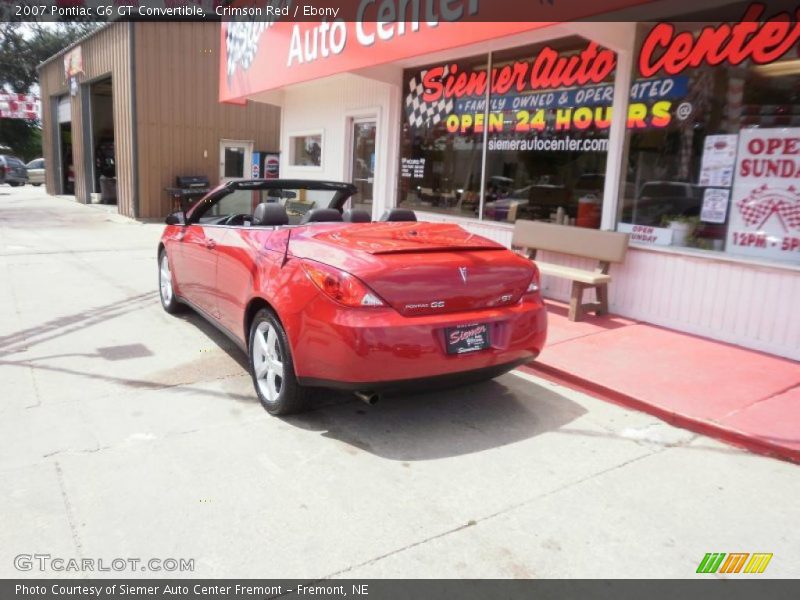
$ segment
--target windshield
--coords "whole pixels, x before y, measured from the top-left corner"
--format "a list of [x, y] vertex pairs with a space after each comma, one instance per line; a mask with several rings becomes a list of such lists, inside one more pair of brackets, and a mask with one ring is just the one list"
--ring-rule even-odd
[[243, 225], [250, 221], [256, 207], [261, 203], [277, 203], [284, 207], [289, 217], [289, 225], [298, 224], [306, 213], [315, 208], [335, 208], [341, 211], [344, 204], [354, 191], [351, 185], [325, 182], [307, 182], [286, 180], [282, 182], [276, 181], [266, 184], [257, 181], [249, 182], [237, 182], [230, 187], [211, 194], [198, 204], [191, 212], [191, 221], [209, 224]]

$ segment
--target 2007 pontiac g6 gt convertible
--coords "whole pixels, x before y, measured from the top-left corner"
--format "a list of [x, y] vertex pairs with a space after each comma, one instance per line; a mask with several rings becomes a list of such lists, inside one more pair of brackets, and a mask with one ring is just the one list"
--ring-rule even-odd
[[268, 413], [285, 414], [302, 410], [309, 387], [325, 387], [349, 390], [371, 404], [382, 391], [455, 385], [491, 378], [538, 357], [546, 338], [546, 314], [539, 291], [539, 275], [534, 263], [490, 240], [471, 234], [456, 224], [419, 222], [411, 210], [394, 208], [375, 223], [365, 211], [343, 209], [357, 190], [352, 184], [301, 180], [232, 181], [217, 188], [186, 211], [170, 215], [158, 249], [160, 298], [165, 311], [172, 313], [188, 304], [247, 351], [255, 391]]

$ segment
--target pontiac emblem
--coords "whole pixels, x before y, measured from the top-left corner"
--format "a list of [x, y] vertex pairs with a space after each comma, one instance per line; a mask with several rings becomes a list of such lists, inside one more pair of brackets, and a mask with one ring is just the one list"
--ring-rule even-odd
[[468, 283], [467, 282], [467, 267], [459, 267], [458, 270], [461, 278], [464, 284]]

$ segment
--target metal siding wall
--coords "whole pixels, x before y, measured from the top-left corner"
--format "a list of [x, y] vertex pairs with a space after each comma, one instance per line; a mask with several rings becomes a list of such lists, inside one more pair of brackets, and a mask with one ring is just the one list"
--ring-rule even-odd
[[201, 174], [207, 176], [215, 186], [219, 178], [219, 139], [253, 140], [255, 150], [279, 150], [280, 108], [255, 102], [244, 106], [222, 104], [218, 102], [219, 52], [219, 24], [192, 22], [135, 23], [136, 89], [139, 171], [139, 217], [144, 218], [161, 218], [169, 212], [171, 206], [163, 188], [172, 186], [177, 175]]
[[[128, 49], [129, 38], [127, 24], [118, 23], [104, 29], [82, 44], [84, 71], [81, 81], [90, 80], [107, 75], [112, 76], [113, 100], [118, 207], [121, 214], [133, 215], [133, 169], [131, 149], [131, 88]], [[83, 126], [80, 102], [84, 102], [82, 90], [73, 100], [72, 106], [73, 124], [73, 165], [83, 165], [84, 153], [91, 150], [83, 147], [83, 139], [79, 132]], [[83, 201], [88, 200], [90, 188], [89, 175], [76, 166], [76, 197]]]
[[[103, 29], [81, 44], [84, 74], [79, 75], [79, 83], [110, 75], [112, 79], [117, 176], [117, 186], [119, 213], [131, 215], [133, 199], [132, 194], [133, 170], [131, 149], [131, 102], [130, 71], [128, 61], [128, 24], [117, 23]], [[52, 151], [52, 130], [50, 100], [53, 95], [68, 93], [68, 87], [64, 76], [63, 61], [60, 56], [43, 67], [40, 73], [41, 94], [43, 99], [43, 151], [48, 165], [54, 165], [56, 159]], [[71, 100], [73, 152], [73, 163], [75, 170], [75, 196], [80, 201], [88, 201], [89, 183], [82, 167], [85, 153], [83, 134], [82, 104], [84, 95], [82, 89]], [[47, 168], [47, 193], [55, 193], [55, 169]]]
[[56, 158], [53, 151], [54, 137], [52, 133], [53, 126], [52, 111], [55, 97], [69, 92], [64, 75], [63, 61], [55, 60], [42, 68], [39, 74], [42, 106], [42, 138], [43, 156], [48, 166], [45, 172], [45, 186], [47, 193], [52, 195], [56, 193], [56, 170], [51, 167], [55, 162]]

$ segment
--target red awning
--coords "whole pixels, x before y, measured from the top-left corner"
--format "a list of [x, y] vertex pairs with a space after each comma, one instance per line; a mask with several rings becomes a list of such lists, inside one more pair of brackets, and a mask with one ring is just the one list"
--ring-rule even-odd
[[[360, 22], [346, 21], [336, 18], [324, 21], [230, 21], [222, 23], [221, 32], [220, 81], [220, 102], [241, 102], [256, 94], [311, 80], [402, 60], [546, 27], [555, 23], [589, 17], [646, 3], [653, 0], [596, 0], [590, 3], [540, 3], [534, 4], [510, 0], [518, 11], [521, 5], [527, 6], [526, 13], [551, 19], [539, 21], [480, 22], [481, 15], [478, 0], [464, 0], [462, 8], [463, 20], [438, 22], [425, 11], [418, 22], [374, 22], [385, 4], [415, 5], [411, 0], [361, 0], [357, 9], [364, 19]], [[441, 4], [430, 0], [419, 0], [416, 4], [426, 11]], [[492, 17], [496, 18], [498, 6], [506, 0], [494, 0], [491, 7]]]

